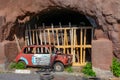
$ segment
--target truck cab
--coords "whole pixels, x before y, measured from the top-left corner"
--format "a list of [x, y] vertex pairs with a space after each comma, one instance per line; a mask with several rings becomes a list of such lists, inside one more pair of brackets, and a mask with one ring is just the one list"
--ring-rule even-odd
[[64, 67], [72, 64], [72, 55], [68, 54], [65, 54], [63, 53], [54, 46], [50, 45], [32, 45], [30, 46], [24, 46], [21, 51], [20, 51], [15, 59], [15, 60], [17, 63], [22, 62], [27, 66], [49, 66], [53, 68], [54, 68], [54, 70], [59, 72], [64, 70]]

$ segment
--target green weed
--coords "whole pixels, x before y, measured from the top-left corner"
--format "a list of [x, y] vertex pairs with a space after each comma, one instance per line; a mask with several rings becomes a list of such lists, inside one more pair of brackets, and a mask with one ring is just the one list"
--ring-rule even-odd
[[72, 66], [69, 66], [65, 68], [65, 71], [71, 73], [73, 72], [73, 70]]
[[19, 63], [12, 62], [10, 65], [10, 69], [25, 69], [26, 66], [25, 65], [23, 62], [19, 62]]
[[83, 67], [82, 72], [83, 73], [87, 76], [96, 76], [95, 72], [92, 70], [92, 64], [90, 63], [88, 63]]
[[119, 77], [120, 77], [120, 62], [115, 58], [113, 58], [111, 69], [112, 72], [114, 76]]

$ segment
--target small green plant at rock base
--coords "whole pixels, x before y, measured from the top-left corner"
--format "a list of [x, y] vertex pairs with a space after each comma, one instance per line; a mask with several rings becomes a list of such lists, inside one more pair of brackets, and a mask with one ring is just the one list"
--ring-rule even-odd
[[24, 63], [20, 62], [18, 64], [17, 62], [16, 69], [25, 69], [25, 67]]
[[10, 63], [9, 67], [10, 69], [14, 69], [16, 67], [16, 63], [15, 62], [11, 62], [13, 63]]
[[73, 72], [73, 70], [72, 66], [69, 66], [65, 68], [65, 71], [71, 73]]
[[10, 68], [13, 69], [25, 69], [25, 65], [22, 63], [16, 63], [12, 62], [10, 65]]
[[120, 62], [115, 58], [113, 58], [111, 69], [112, 72], [114, 76], [119, 77], [120, 77]]
[[92, 64], [89, 62], [83, 67], [82, 72], [83, 73], [87, 76], [96, 76], [95, 72], [92, 70]]

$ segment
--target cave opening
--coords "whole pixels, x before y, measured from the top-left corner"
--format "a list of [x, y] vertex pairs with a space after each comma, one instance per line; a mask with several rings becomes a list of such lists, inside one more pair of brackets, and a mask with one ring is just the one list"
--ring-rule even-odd
[[[76, 34], [77, 39], [75, 40], [77, 40], [77, 44], [81, 45], [86, 45], [90, 46], [91, 44], [92, 39], [93, 35], [93, 30], [92, 32], [93, 28], [92, 25], [86, 15], [80, 14], [80, 12], [74, 11], [67, 9], [49, 9], [47, 10], [46, 10], [37, 14], [35, 14], [32, 16], [31, 16], [29, 21], [24, 24], [20, 24], [24, 29], [21, 30], [24, 31], [19, 33], [19, 34], [23, 34], [25, 36], [22, 36], [25, 41], [26, 34], [25, 33], [26, 30], [42, 29], [48, 28], [52, 28], [51, 25], [54, 25], [53, 29], [54, 28], [60, 28], [60, 24], [62, 27], [62, 28], [71, 27], [76, 27], [81, 28], [77, 29], [75, 34]], [[78, 60], [77, 57], [77, 56], [81, 56], [79, 55], [81, 54], [85, 56], [85, 61], [91, 61], [91, 48], [89, 47], [90, 48], [84, 47], [82, 47], [82, 52], [84, 52], [85, 50], [85, 55], [82, 53], [81, 52], [81, 48], [77, 48], [76, 52], [75, 50], [76, 54], [78, 49], [78, 51], [79, 54], [76, 56], [75, 55], [76, 59], [75, 57], [75, 62], [80, 62], [79, 58]], [[91, 27], [91, 29], [85, 30], [83, 29], [86, 27]], [[30, 37], [30, 35], [34, 33], [28, 33], [29, 37], [27, 38], [31, 38]], [[84, 35], [86, 38], [86, 42], [84, 41]], [[40, 39], [38, 39], [38, 43], [40, 44]], [[82, 28], [79, 27], [85, 27], [81, 30], [79, 30]], [[80, 35], [81, 37], [81, 32], [82, 30], [82, 35], [83, 35], [81, 38]], [[34, 44], [37, 44], [37, 41], [35, 41]], [[68, 46], [70, 42], [68, 40]], [[63, 51], [66, 52], [67, 52], [67, 50]], [[66, 31], [66, 32], [70, 32], [68, 31], [70, 30]], [[35, 40], [37, 39], [35, 36]], [[70, 34], [69, 36], [72, 34], [68, 33]], [[70, 52], [70, 47], [69, 50]], [[65, 32], [64, 30], [63, 32]], [[86, 34], [85, 32], [86, 30]], [[33, 37], [32, 35], [31, 37]], [[76, 37], [72, 37], [74, 38]], [[30, 39], [29, 40], [30, 43]], [[74, 39], [73, 40], [74, 43]], [[81, 43], [82, 40], [82, 44]], [[45, 44], [44, 42], [43, 44]], [[51, 44], [53, 44], [52, 42]], [[30, 45], [32, 44], [28, 44]], [[56, 35], [56, 32], [55, 33]]]
[[90, 25], [89, 21], [84, 17], [86, 16], [81, 14], [81, 16], [79, 12], [72, 11], [65, 9], [61, 9], [63, 10], [51, 10], [44, 14], [39, 16], [40, 17], [39, 21], [42, 23], [46, 23], [44, 24], [49, 25], [52, 23], [56, 25], [58, 25], [60, 21], [62, 24], [63, 25], [68, 25], [68, 24], [70, 21], [72, 25], [83, 25], [90, 26]]

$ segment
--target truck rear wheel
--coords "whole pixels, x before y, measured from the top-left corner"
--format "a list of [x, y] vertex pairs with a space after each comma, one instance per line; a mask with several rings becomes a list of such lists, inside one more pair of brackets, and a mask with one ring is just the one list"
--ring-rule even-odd
[[54, 70], [58, 72], [60, 72], [64, 71], [64, 65], [60, 62], [58, 62], [54, 64]]

